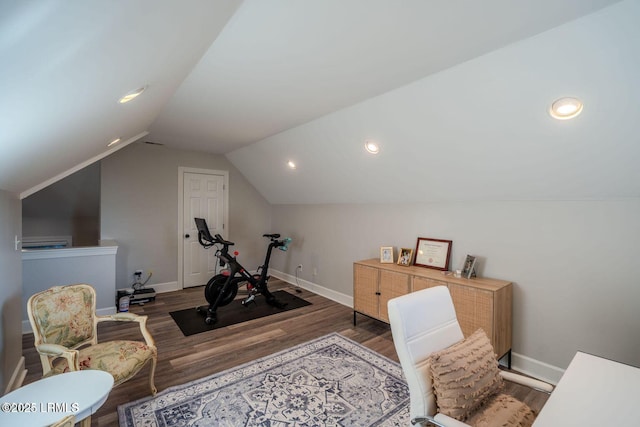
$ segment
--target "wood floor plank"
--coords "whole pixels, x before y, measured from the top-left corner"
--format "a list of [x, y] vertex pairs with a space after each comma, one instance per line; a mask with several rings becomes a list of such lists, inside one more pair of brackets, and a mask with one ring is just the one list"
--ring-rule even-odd
[[281, 329], [274, 329], [260, 334], [252, 334], [244, 338], [237, 340], [230, 340], [225, 344], [221, 343], [213, 347], [209, 344], [200, 344], [193, 347], [196, 352], [180, 357], [169, 360], [172, 366], [178, 368], [182, 368], [187, 365], [200, 362], [207, 359], [235, 350], [239, 347], [245, 348], [256, 345], [262, 345], [276, 338], [283, 336], [288, 333]]
[[[158, 348], [158, 362], [155, 378], [155, 384], [159, 391], [223, 371], [325, 335], [333, 332], [337, 332], [397, 362], [397, 358], [389, 325], [364, 316], [357, 315], [357, 326], [353, 325], [353, 309], [305, 290], [300, 293], [295, 292], [295, 287], [278, 280], [271, 280], [270, 290], [284, 289], [312, 303], [308, 306], [259, 319], [186, 337], [182, 333], [171, 317], [170, 312], [205, 304], [202, 286], [169, 293], [158, 294], [155, 301], [141, 306], [132, 304], [131, 311], [149, 316], [148, 326]], [[148, 397], [150, 393], [148, 383], [148, 365], [133, 379], [113, 389], [104, 405], [92, 417], [92, 427], [113, 426], [118, 424], [117, 406], [132, 401]], [[42, 368], [33, 344], [33, 334], [24, 334], [23, 339], [23, 351], [27, 373], [25, 384], [41, 379]], [[133, 324], [99, 324], [99, 340], [120, 339], [141, 339], [139, 331]], [[535, 410], [539, 410], [547, 399], [545, 394], [509, 384], [506, 392], [516, 394], [522, 398]]]

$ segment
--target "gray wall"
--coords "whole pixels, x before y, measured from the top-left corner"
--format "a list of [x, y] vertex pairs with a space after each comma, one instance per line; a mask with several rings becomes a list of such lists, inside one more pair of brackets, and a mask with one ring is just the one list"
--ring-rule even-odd
[[[275, 205], [272, 213], [274, 230], [293, 237], [294, 241], [287, 257], [274, 257], [272, 268], [294, 275], [296, 264], [304, 264], [300, 278], [352, 296], [352, 261], [379, 256], [379, 246], [415, 247], [417, 236], [452, 240], [451, 269], [459, 268], [466, 254], [477, 255], [480, 275], [514, 282], [513, 350], [521, 355], [564, 369], [578, 349], [640, 366], [640, 288], [636, 269], [638, 246], [640, 239], [640, 199], [618, 201], [586, 201], [476, 202], [361, 205]], [[311, 275], [316, 267], [317, 276]]]
[[58, 236], [71, 235], [73, 239], [73, 246], [98, 246], [100, 227], [99, 208], [100, 196], [100, 163], [94, 163], [59, 181], [54, 183], [22, 200], [22, 221], [23, 236], [27, 237], [38, 236]]
[[270, 231], [271, 209], [268, 203], [224, 157], [204, 153], [170, 149], [166, 147], [135, 142], [101, 161], [101, 238], [115, 240], [118, 245], [116, 284], [117, 288], [123, 288], [133, 284], [133, 272], [137, 269], [154, 272], [149, 284], [177, 282], [178, 256], [178, 167], [187, 167], [218, 170], [229, 171], [229, 205], [228, 238], [236, 243], [236, 247], [241, 253], [239, 260], [250, 270], [261, 264], [265, 249], [262, 234]]
[[0, 383], [1, 387], [0, 394], [4, 391], [22, 355], [21, 316], [22, 294], [21, 271], [21, 251], [16, 251], [14, 242], [15, 236], [21, 236], [21, 204], [19, 199], [16, 195], [0, 190], [0, 326]]
[[[69, 254], [67, 250], [47, 251], [23, 254], [22, 269], [23, 303], [22, 316], [24, 322], [28, 321], [27, 306], [28, 299], [36, 293], [57, 286], [82, 283], [90, 284], [96, 291], [96, 308], [102, 316], [115, 312], [115, 297], [116, 293], [115, 280], [116, 255], [113, 254], [114, 248], [93, 248], [73, 249], [73, 254]], [[59, 252], [53, 254], [49, 252]], [[99, 255], [96, 251], [100, 251]]]

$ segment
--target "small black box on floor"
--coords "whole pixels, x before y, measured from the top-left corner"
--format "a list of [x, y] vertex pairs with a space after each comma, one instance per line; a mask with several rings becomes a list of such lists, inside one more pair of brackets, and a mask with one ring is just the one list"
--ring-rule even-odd
[[130, 296], [130, 304], [142, 304], [153, 301], [155, 300], [156, 294], [155, 290], [152, 288], [142, 288], [134, 291]]
[[130, 304], [142, 304], [150, 302], [155, 301], [156, 293], [153, 288], [142, 288], [144, 289], [132, 290], [117, 290], [116, 297], [116, 307], [119, 312], [127, 312], [129, 308]]

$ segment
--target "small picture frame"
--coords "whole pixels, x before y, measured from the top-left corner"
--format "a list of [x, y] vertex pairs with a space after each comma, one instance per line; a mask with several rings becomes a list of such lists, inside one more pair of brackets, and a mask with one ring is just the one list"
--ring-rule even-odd
[[413, 249], [411, 248], [400, 248], [399, 253], [397, 264], [403, 266], [410, 266], [412, 262], [413, 254]]
[[394, 254], [393, 247], [391, 246], [383, 246], [381, 247], [380, 248], [380, 263], [394, 263]]
[[475, 269], [476, 263], [476, 257], [471, 255], [466, 255], [465, 261], [463, 265], [462, 273], [462, 277], [465, 278], [469, 279], [475, 277], [476, 277]]

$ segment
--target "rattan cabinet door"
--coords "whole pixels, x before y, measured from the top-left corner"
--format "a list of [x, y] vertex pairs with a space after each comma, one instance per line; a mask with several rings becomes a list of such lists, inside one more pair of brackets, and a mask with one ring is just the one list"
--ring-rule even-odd
[[377, 268], [365, 266], [358, 264], [354, 264], [354, 310], [361, 313], [375, 318], [379, 318], [379, 312], [378, 308], [379, 304], [379, 271]]
[[493, 317], [494, 310], [493, 301], [493, 292], [466, 286], [450, 283], [449, 288], [455, 308], [459, 324], [465, 337], [469, 336], [479, 328], [482, 328], [495, 345]]
[[379, 318], [388, 323], [389, 321], [387, 304], [390, 299], [404, 295], [409, 293], [409, 274], [383, 270], [380, 273], [380, 295]]
[[449, 285], [445, 282], [428, 278], [413, 276], [412, 279], [412, 283], [411, 292], [415, 292], [421, 290], [437, 286], [445, 286]]

